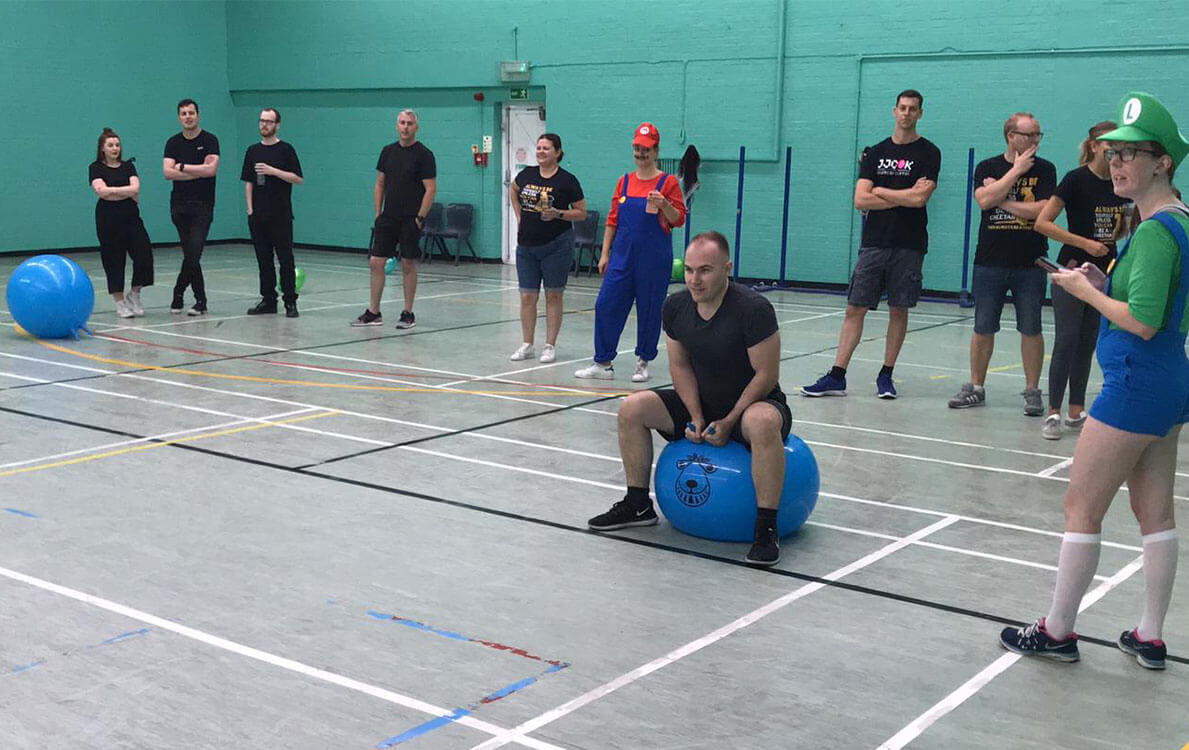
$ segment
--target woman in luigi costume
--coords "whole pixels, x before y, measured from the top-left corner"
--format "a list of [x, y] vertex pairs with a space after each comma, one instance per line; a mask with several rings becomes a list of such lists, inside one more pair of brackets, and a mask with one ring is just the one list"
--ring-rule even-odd
[[1052, 281], [1102, 314], [1097, 353], [1105, 381], [1076, 446], [1065, 503], [1065, 527], [1053, 600], [1048, 615], [1026, 627], [1004, 629], [1000, 641], [1013, 652], [1070, 662], [1079, 659], [1074, 622], [1082, 599], [1098, 567], [1102, 519], [1124, 481], [1143, 536], [1145, 607], [1138, 625], [1120, 635], [1118, 646], [1148, 669], [1164, 669], [1167, 650], [1161, 636], [1175, 578], [1178, 550], [1172, 499], [1178, 441], [1182, 424], [1189, 420], [1189, 361], [1184, 350], [1189, 321], [1189, 209], [1179, 199], [1171, 181], [1176, 168], [1189, 152], [1189, 144], [1164, 106], [1150, 94], [1132, 92], [1123, 99], [1118, 118], [1122, 126], [1103, 135], [1115, 193], [1134, 201], [1141, 222], [1106, 276], [1091, 263], [1051, 274]]

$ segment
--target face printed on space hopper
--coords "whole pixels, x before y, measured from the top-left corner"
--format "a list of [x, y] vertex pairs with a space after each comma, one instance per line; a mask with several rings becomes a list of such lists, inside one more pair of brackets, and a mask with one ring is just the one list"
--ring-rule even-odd
[[717, 471], [717, 467], [707, 458], [696, 454], [691, 454], [687, 458], [678, 460], [676, 465], [679, 470], [675, 483], [675, 493], [680, 502], [690, 507], [700, 506], [709, 500], [711, 489], [709, 475]]

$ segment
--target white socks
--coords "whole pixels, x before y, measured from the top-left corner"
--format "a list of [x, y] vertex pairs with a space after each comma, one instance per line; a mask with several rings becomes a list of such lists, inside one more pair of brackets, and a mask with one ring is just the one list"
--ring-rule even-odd
[[[1072, 632], [1081, 600], [1092, 582], [1098, 566], [1101, 544], [1101, 534], [1088, 534], [1068, 531], [1064, 533], [1059, 556], [1057, 580], [1050, 610], [1045, 620], [1045, 629], [1054, 639], [1063, 639]], [[1175, 551], [1173, 561], [1175, 566]]]
[[1169, 606], [1175, 577], [1178, 557], [1178, 541], [1175, 528], [1143, 536], [1143, 566], [1145, 582], [1145, 605], [1143, 615], [1137, 630], [1137, 636], [1144, 641], [1162, 639], [1162, 625]]

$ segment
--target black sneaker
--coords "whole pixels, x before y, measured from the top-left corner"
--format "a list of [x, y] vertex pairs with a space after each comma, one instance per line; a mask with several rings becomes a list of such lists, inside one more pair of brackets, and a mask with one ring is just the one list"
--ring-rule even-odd
[[350, 323], [352, 327], [380, 326], [384, 323], [381, 314], [371, 312], [370, 309], [365, 309], [365, 312], [356, 319]]
[[745, 559], [748, 564], [760, 566], [771, 566], [780, 561], [779, 538], [777, 530], [774, 525], [757, 521], [754, 542]]
[[409, 329], [415, 327], [416, 323], [414, 313], [406, 310], [401, 312], [399, 320], [395, 327], [398, 329]]
[[179, 296], [180, 297], [174, 297], [171, 302], [170, 309], [171, 314], [180, 315], [184, 309], [184, 302], [183, 298]]
[[1064, 639], [1058, 640], [1049, 635], [1045, 628], [1045, 620], [1041, 618], [1031, 625], [1024, 627], [1007, 627], [1001, 632], [1000, 641], [1001, 645], [1008, 650], [1018, 654], [1039, 656], [1065, 662], [1077, 662], [1080, 657], [1077, 644], [1077, 633], [1071, 633]]
[[204, 301], [196, 301], [194, 305], [187, 311], [187, 315], [193, 317], [205, 315], [207, 312], [207, 303]]
[[1139, 639], [1136, 629], [1122, 633], [1118, 640], [1118, 647], [1126, 653], [1136, 657], [1138, 663], [1145, 668], [1155, 670], [1165, 669], [1166, 645], [1162, 640], [1143, 641]]
[[252, 307], [247, 310], [247, 315], [273, 314], [277, 313], [277, 306], [275, 301], [269, 302], [262, 300]]
[[608, 531], [631, 527], [654, 525], [658, 523], [658, 518], [650, 499], [647, 505], [642, 508], [638, 505], [634, 504], [626, 498], [615, 503], [609, 511], [588, 520], [588, 527], [593, 530], [602, 531]]
[[295, 318], [299, 317], [299, 314], [296, 303], [285, 303], [284, 307], [285, 309], [285, 314], [287, 318]]

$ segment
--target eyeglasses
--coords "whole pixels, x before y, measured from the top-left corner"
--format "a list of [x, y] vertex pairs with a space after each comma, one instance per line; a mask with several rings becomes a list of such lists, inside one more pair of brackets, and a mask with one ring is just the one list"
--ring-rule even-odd
[[1113, 160], [1116, 156], [1124, 163], [1133, 161], [1138, 153], [1147, 153], [1156, 156], [1156, 152], [1152, 150], [1132, 147], [1124, 147], [1117, 149], [1106, 149], [1104, 152], [1105, 157], [1108, 162]]
[[1039, 141], [1044, 137], [1044, 133], [1039, 131], [1035, 132], [1028, 132], [1015, 130], [1011, 130], [1010, 134], [1029, 139], [1034, 139]]
[[274, 120], [265, 119], [261, 119], [260, 118], [259, 123], [264, 124], [274, 124], [278, 121]]

